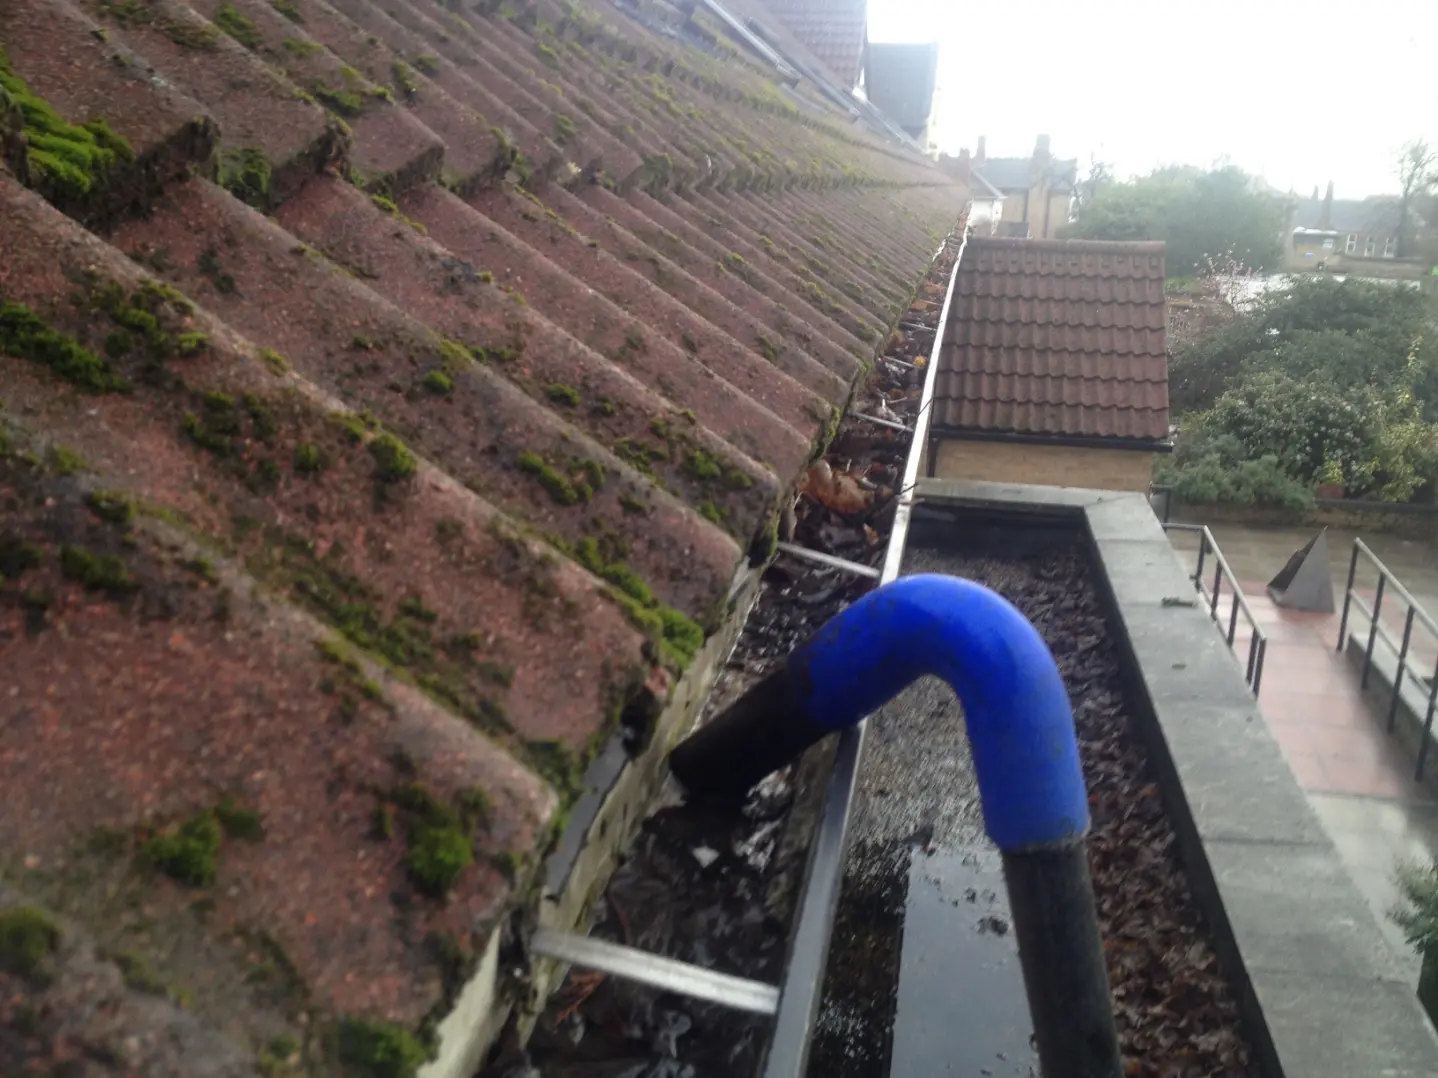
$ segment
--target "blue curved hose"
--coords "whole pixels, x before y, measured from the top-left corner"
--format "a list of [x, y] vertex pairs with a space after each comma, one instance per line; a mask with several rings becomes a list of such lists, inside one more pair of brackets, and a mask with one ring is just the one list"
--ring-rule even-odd
[[962, 702], [989, 837], [1005, 852], [1078, 842], [1089, 827], [1088, 799], [1080, 765], [1070, 700], [1053, 657], [1032, 624], [999, 594], [971, 581], [936, 573], [905, 576], [868, 594], [832, 619], [790, 656], [788, 666], [806, 710], [818, 724], [833, 731], [857, 722], [925, 674], [947, 682]]
[[671, 769], [693, 796], [738, 796], [766, 774], [788, 763], [821, 737], [859, 721], [925, 674], [948, 682], [963, 704], [988, 835], [1006, 854], [1080, 843], [1089, 826], [1088, 800], [1079, 761], [1071, 707], [1055, 661], [1035, 629], [1009, 602], [981, 585], [953, 576], [923, 574], [903, 577], [872, 592], [836, 616], [790, 655], [786, 664], [675, 749], [670, 758]]

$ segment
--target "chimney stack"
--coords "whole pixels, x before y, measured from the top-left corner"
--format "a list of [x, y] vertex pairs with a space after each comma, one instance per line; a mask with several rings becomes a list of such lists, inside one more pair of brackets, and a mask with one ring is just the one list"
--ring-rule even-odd
[[1037, 138], [1034, 154], [1035, 161], [1047, 161], [1050, 157], [1050, 137], [1046, 134], [1040, 134]]
[[1334, 182], [1329, 181], [1323, 202], [1318, 225], [1319, 229], [1327, 231], [1332, 229], [1332, 207], [1334, 192]]
[[974, 164], [982, 164], [986, 159], [986, 137], [982, 135], [977, 137], [976, 150], [973, 158]]

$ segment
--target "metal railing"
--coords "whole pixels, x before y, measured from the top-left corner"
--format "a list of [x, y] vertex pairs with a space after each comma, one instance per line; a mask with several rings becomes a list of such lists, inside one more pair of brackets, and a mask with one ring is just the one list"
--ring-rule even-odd
[[[1356, 606], [1369, 622], [1361, 676], [1361, 688], [1366, 690], [1372, 668], [1375, 646], [1380, 637], [1396, 658], [1396, 666], [1386, 719], [1387, 731], [1394, 732], [1400, 699], [1409, 679], [1428, 697], [1414, 780], [1422, 781], [1438, 698], [1438, 663], [1431, 677], [1425, 677], [1413, 668], [1411, 650], [1415, 620], [1438, 641], [1438, 624], [1362, 540], [1355, 538], [1348, 573], [1336, 649], [1341, 653], [1346, 646], [1351, 606]], [[1391, 592], [1406, 606], [1401, 642], [1395, 647], [1392, 637], [1381, 622], [1384, 600]], [[1372, 606], [1354, 590], [1360, 556], [1366, 559], [1378, 573]]]
[[[1196, 567], [1190, 577], [1201, 599], [1207, 604], [1211, 619], [1221, 627], [1219, 607], [1223, 597], [1223, 587], [1225, 580], [1229, 586], [1226, 637], [1229, 648], [1234, 649], [1237, 636], [1238, 616], [1242, 613], [1250, 631], [1245, 678], [1255, 697], [1259, 694], [1267, 648], [1267, 638], [1253, 614], [1228, 564], [1207, 526], [1164, 521], [1164, 531], [1193, 532], [1200, 536]], [[1206, 584], [1205, 563], [1210, 554], [1213, 560], [1212, 586]]]

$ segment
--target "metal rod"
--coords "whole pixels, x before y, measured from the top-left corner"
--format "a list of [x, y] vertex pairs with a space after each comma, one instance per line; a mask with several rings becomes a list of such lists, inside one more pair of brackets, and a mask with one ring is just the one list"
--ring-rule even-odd
[[881, 574], [878, 569], [790, 543], [781, 542], [776, 545], [779, 551], [800, 559], [848, 572], [854, 575], [878, 580]]
[[1435, 706], [1438, 702], [1438, 668], [1436, 668], [1431, 683], [1424, 727], [1424, 733], [1420, 743], [1415, 777], [1416, 781], [1422, 781], [1425, 764], [1434, 721]]
[[1407, 612], [1401, 646], [1398, 654], [1397, 665], [1387, 718], [1387, 730], [1392, 733], [1396, 725], [1396, 715], [1402, 689], [1406, 679], [1406, 663], [1414, 620], [1415, 609], [1410, 605]]
[[911, 370], [918, 369], [916, 364], [888, 356], [880, 357], [882, 361], [902, 367]]
[[1378, 632], [1380, 615], [1386, 580], [1386, 573], [1380, 573], [1376, 590], [1374, 603], [1370, 620], [1370, 630], [1365, 655], [1361, 679], [1360, 688], [1366, 690], [1368, 684], [1373, 652]]
[[853, 412], [850, 417], [877, 425], [911, 434], [913, 429], [902, 423], [881, 418], [864, 413]]
[[1260, 636], [1255, 626], [1251, 632], [1248, 651], [1245, 680], [1252, 686], [1255, 680], [1257, 652]]
[[540, 928], [532, 936], [531, 949], [537, 954], [686, 996], [761, 1015], [773, 1015], [777, 1010], [779, 991], [775, 986], [718, 972], [620, 944], [581, 935]]
[[1207, 538], [1207, 529], [1203, 527], [1200, 531], [1200, 542], [1197, 560], [1197, 566], [1192, 578], [1197, 590], [1202, 594], [1202, 584]]
[[1236, 634], [1237, 617], [1239, 608], [1239, 592], [1235, 584], [1233, 592], [1233, 599], [1231, 605], [1227, 635], [1227, 640], [1228, 646], [1232, 649], [1234, 645]]
[[1351, 554], [1344, 600], [1336, 648], [1340, 653], [1344, 650], [1347, 625], [1348, 621], [1360, 549], [1360, 541], [1356, 539]]
[[1252, 689], [1256, 698], [1259, 694], [1259, 691], [1263, 673], [1264, 663], [1266, 656], [1267, 640], [1264, 636], [1260, 642], [1255, 676], [1252, 685]]
[[[796, 909], [793, 935], [769, 1048], [762, 1070], [763, 1078], [802, 1078], [806, 1071], [812, 1028], [818, 1010], [827, 963], [829, 940], [837, 908], [853, 800], [867, 732], [867, 720], [842, 732], [811, 851], [802, 892]], [[910, 445], [880, 581], [887, 584], [900, 574], [920, 463], [924, 456], [939, 358], [967, 239], [967, 230], [961, 235], [935, 334], [915, 422], [915, 433]]]

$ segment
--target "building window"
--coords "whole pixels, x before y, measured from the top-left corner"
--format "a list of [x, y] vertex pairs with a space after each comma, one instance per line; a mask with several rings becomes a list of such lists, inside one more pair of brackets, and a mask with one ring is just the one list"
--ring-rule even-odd
[[1331, 237], [1327, 237], [1322, 242], [1322, 248], [1326, 251], [1332, 251], [1335, 246], [1335, 240]]
[[1364, 257], [1374, 257], [1376, 250], [1376, 239], [1370, 235], [1366, 240], [1364, 251]]
[[1397, 237], [1393, 236], [1388, 238], [1385, 244], [1383, 255], [1386, 258], [1392, 258], [1396, 257], [1397, 247]]
[[1347, 234], [1345, 253], [1351, 255], [1356, 251], [1357, 243], [1357, 234]]

